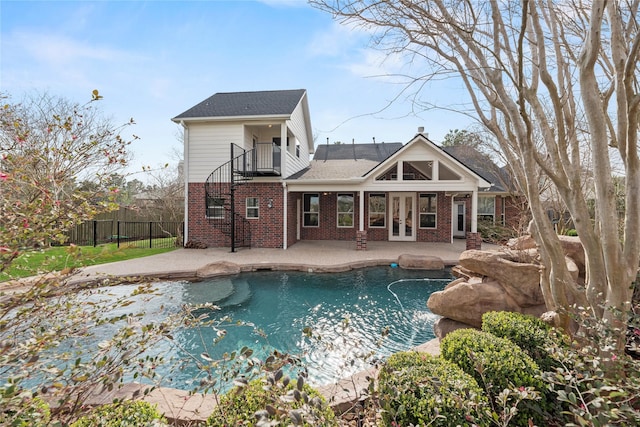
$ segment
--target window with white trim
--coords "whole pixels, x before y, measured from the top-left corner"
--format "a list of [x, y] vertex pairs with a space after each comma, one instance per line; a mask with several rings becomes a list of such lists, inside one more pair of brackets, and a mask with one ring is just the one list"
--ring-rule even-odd
[[479, 221], [487, 221], [493, 223], [495, 216], [495, 196], [478, 196], [478, 204], [477, 213]]
[[433, 193], [425, 193], [419, 195], [419, 228], [437, 228], [437, 194]]
[[259, 198], [255, 197], [250, 197], [246, 198], [246, 218], [251, 219], [255, 219], [259, 218]]
[[341, 228], [349, 228], [354, 226], [354, 197], [353, 193], [337, 193], [337, 226]]
[[319, 227], [319, 193], [304, 193], [303, 196], [303, 227]]
[[386, 195], [383, 193], [370, 193], [369, 196], [369, 228], [386, 228]]
[[220, 219], [225, 217], [224, 212], [224, 207], [225, 199], [221, 198], [207, 197], [206, 200], [206, 218]]

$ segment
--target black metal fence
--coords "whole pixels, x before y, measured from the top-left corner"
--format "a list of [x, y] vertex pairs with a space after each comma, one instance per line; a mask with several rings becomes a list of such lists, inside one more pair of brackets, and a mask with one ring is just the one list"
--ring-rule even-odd
[[118, 247], [161, 248], [183, 246], [182, 238], [184, 230], [184, 222], [143, 221], [125, 221], [103, 220], [95, 220], [79, 224], [67, 232], [67, 244], [73, 244], [81, 246], [95, 246], [106, 243], [116, 243]]

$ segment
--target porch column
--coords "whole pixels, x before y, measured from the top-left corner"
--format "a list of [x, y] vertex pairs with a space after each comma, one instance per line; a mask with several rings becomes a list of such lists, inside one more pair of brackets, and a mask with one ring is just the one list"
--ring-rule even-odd
[[364, 227], [365, 221], [365, 199], [364, 190], [359, 190], [359, 221], [358, 230], [356, 233], [356, 250], [366, 250], [367, 244], [367, 232]]
[[478, 194], [477, 190], [473, 190], [472, 193], [470, 211], [471, 209], [471, 231], [467, 233], [466, 238], [466, 250], [477, 249], [481, 249], [482, 239], [480, 233], [477, 232], [477, 214], [478, 198]]
[[283, 235], [283, 242], [282, 247], [286, 250], [288, 246], [288, 208], [288, 198], [287, 183], [283, 181], [282, 183], [283, 189], [283, 208], [282, 213]]
[[286, 121], [280, 125], [281, 133], [281, 139], [280, 150], [281, 148], [280, 157], [281, 155], [280, 164], [280, 169], [281, 177], [286, 177], [286, 169], [285, 171], [286, 164], [287, 142], [287, 126]]

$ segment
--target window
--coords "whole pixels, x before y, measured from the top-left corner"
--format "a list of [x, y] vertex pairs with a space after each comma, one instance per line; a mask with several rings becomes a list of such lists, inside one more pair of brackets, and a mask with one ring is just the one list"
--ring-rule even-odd
[[303, 226], [308, 227], [319, 227], [319, 195], [316, 193], [312, 194], [303, 194]]
[[501, 199], [501, 216], [500, 221], [501, 225], [506, 225], [506, 199], [507, 198], [503, 197]]
[[211, 218], [218, 218], [216, 219], [224, 218], [225, 216], [224, 208], [225, 200], [224, 198], [217, 198], [207, 197], [206, 202], [206, 217]]
[[246, 218], [250, 219], [254, 219], [259, 218], [259, 198], [255, 197], [250, 197], [246, 198]]
[[478, 196], [478, 207], [477, 212], [478, 216], [478, 220], [483, 221], [494, 222], [495, 208], [495, 196]]
[[420, 228], [436, 228], [437, 224], [437, 194], [420, 194], [419, 199], [419, 224]]
[[386, 198], [385, 194], [369, 194], [369, 228], [382, 228], [386, 227]]
[[354, 223], [354, 198], [353, 194], [337, 193], [337, 227], [353, 227]]

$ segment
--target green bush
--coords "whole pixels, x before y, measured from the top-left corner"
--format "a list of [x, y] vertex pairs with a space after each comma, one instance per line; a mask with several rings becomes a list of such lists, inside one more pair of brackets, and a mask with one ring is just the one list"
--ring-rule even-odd
[[[627, 331], [614, 323], [595, 318], [590, 310], [575, 308], [573, 318], [579, 327], [574, 346], [558, 346], [552, 350], [559, 363], [553, 372], [544, 372], [543, 376], [550, 390], [565, 407], [568, 420], [566, 425], [595, 426], [640, 426], [640, 360], [630, 357], [623, 352], [617, 353], [615, 349], [618, 338]], [[640, 314], [630, 311], [628, 323], [632, 336], [640, 336]], [[614, 317], [621, 314], [613, 312]]]
[[386, 425], [420, 425], [438, 426], [473, 425], [481, 426], [486, 425], [477, 415], [483, 413], [488, 407], [487, 399], [474, 378], [464, 372], [456, 365], [446, 360], [423, 353], [413, 352], [401, 352], [391, 356], [382, 367], [379, 376], [379, 396], [383, 420]]
[[267, 422], [272, 421], [281, 423], [287, 421], [284, 425], [289, 425], [292, 421], [295, 425], [312, 426], [337, 426], [336, 418], [331, 408], [327, 406], [323, 398], [316, 390], [305, 384], [303, 378], [299, 377], [296, 382], [291, 382], [288, 377], [282, 375], [281, 370], [263, 379], [258, 379], [237, 387], [220, 397], [218, 405], [207, 420], [207, 426], [254, 426], [261, 422]]
[[578, 234], [577, 230], [573, 229], [570, 229], [566, 231], [566, 235], [569, 236], [578, 236]]
[[159, 426], [167, 425], [166, 420], [158, 411], [155, 405], [142, 401], [124, 401], [122, 402], [100, 406], [92, 410], [90, 414], [82, 417], [75, 422], [71, 424], [71, 427], [136, 427]]
[[[464, 372], [474, 377], [480, 386], [484, 387], [492, 402], [498, 401], [503, 390], [523, 390], [530, 387], [539, 392], [545, 391], [544, 384], [540, 378], [541, 372], [538, 366], [522, 349], [512, 342], [504, 338], [499, 338], [492, 334], [472, 329], [461, 329], [448, 334], [441, 342], [441, 351], [442, 357], [460, 366]], [[548, 405], [543, 401], [540, 405], [531, 405], [526, 401], [516, 407], [519, 411], [515, 419], [517, 425], [527, 425], [529, 419], [533, 419], [536, 425], [543, 425], [543, 418], [539, 406], [545, 411]]]
[[[0, 409], [0, 425], [4, 426], [21, 427], [40, 427], [48, 425], [50, 421], [50, 407], [45, 401], [37, 397], [26, 397], [13, 404], [7, 404], [4, 408]], [[0, 394], [4, 395], [4, 390], [0, 390]], [[5, 401], [5, 404], [9, 402]]]
[[498, 312], [486, 312], [482, 317], [482, 330], [501, 338], [505, 338], [514, 343], [527, 353], [537, 363], [541, 370], [548, 371], [558, 364], [550, 355], [547, 349], [553, 345], [552, 340], [551, 327], [538, 318], [532, 316], [519, 313], [502, 311]]
[[477, 230], [481, 235], [484, 242], [496, 244], [503, 244], [512, 238], [517, 237], [517, 234], [515, 230], [509, 227], [504, 226], [500, 224], [495, 224], [491, 221], [483, 220], [479, 220], [477, 226]]

